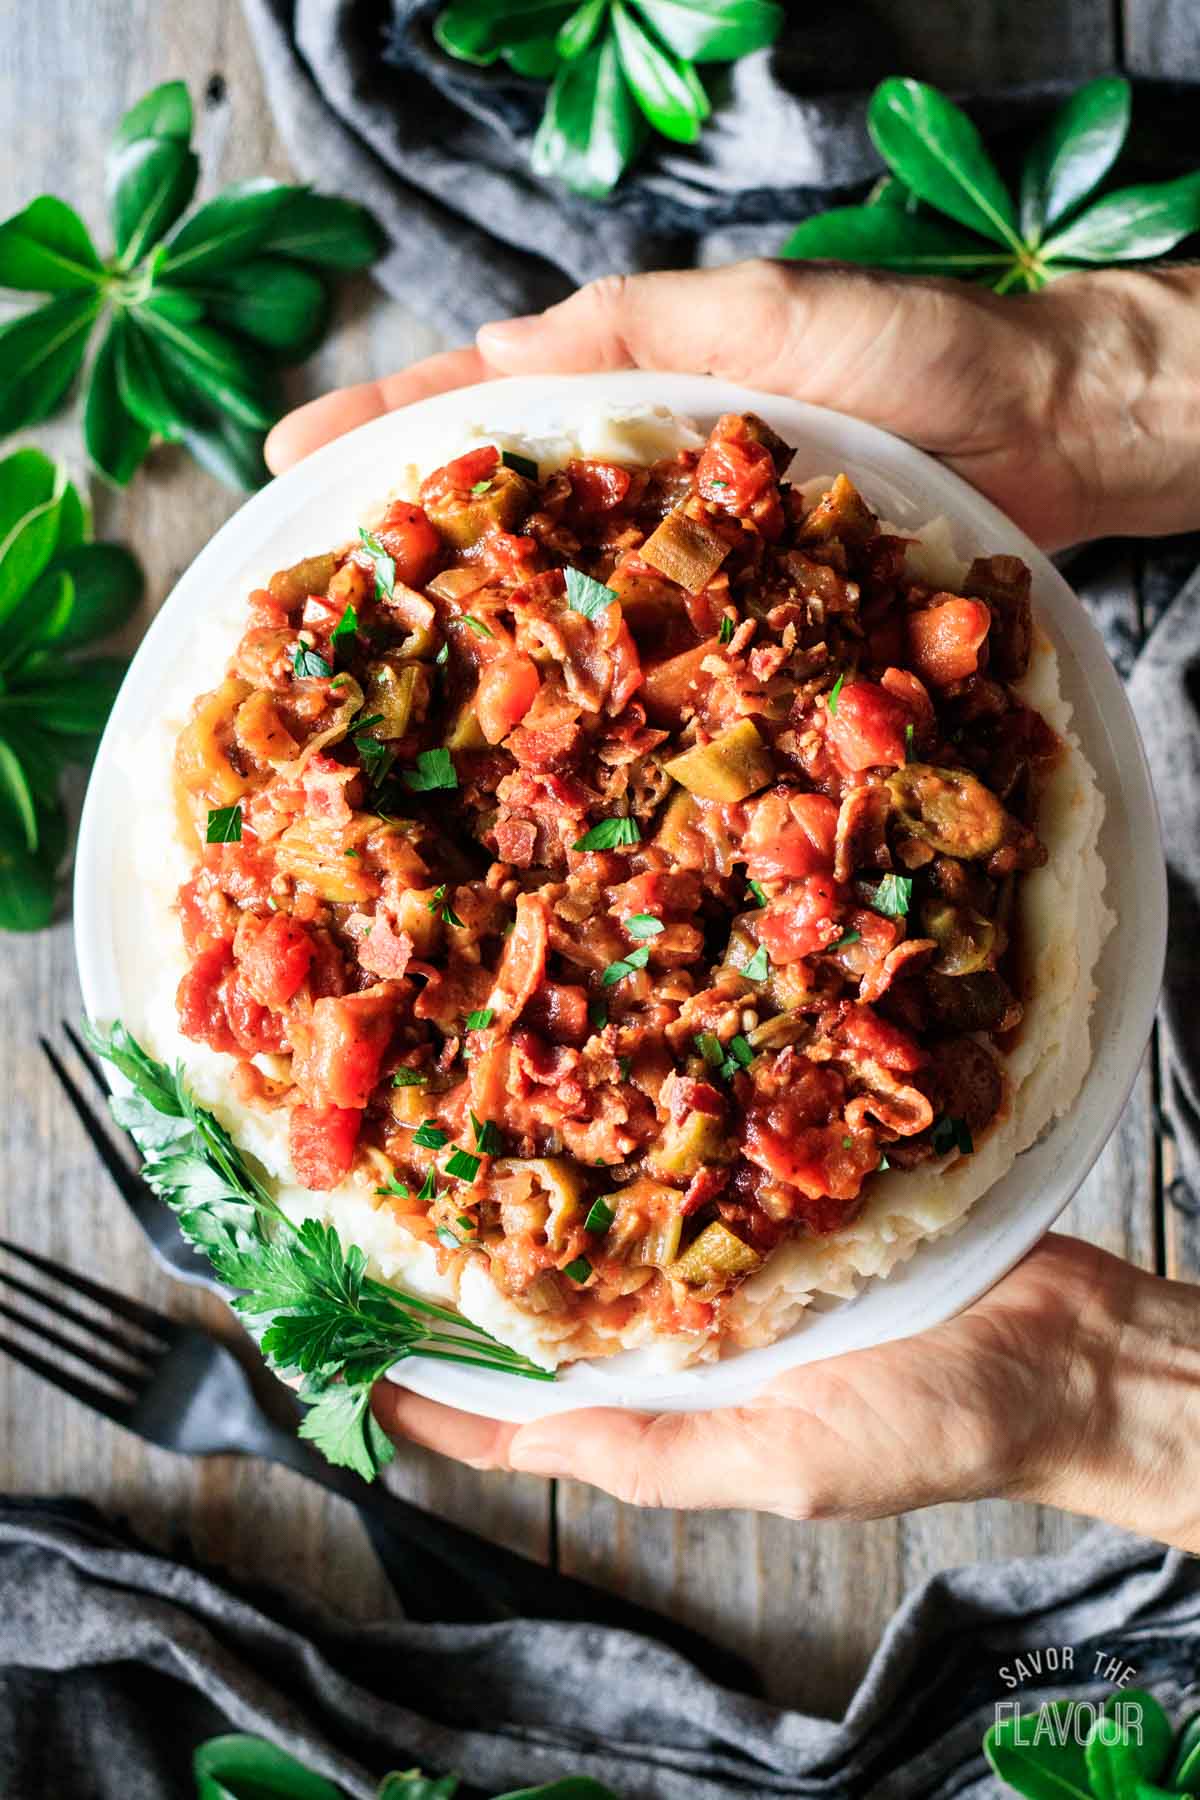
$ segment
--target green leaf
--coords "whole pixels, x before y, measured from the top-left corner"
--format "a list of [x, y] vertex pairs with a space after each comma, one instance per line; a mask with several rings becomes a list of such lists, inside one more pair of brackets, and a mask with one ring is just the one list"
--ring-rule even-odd
[[56, 407], [80, 369], [89, 329], [102, 308], [100, 298], [92, 293], [65, 295], [34, 311], [0, 327], [0, 436], [47, 417]]
[[378, 1791], [376, 1800], [454, 1800], [460, 1784], [457, 1775], [449, 1775], [438, 1779], [425, 1777], [418, 1768], [404, 1772], [395, 1771], [386, 1775]]
[[[205, 317], [205, 303], [199, 296], [186, 287], [153, 287], [138, 304], [138, 311], [154, 313], [178, 325], [188, 325], [200, 322]], [[154, 261], [166, 247], [161, 245], [150, 260]]]
[[1178, 1792], [1183, 1792], [1191, 1788], [1200, 1790], [1200, 1711], [1183, 1724], [1174, 1747], [1171, 1769], [1168, 1779], [1168, 1787]]
[[1049, 261], [1115, 262], [1159, 256], [1200, 229], [1200, 171], [1165, 183], [1138, 185], [1110, 194], [1070, 222], [1061, 232], [1046, 241], [1041, 254]]
[[121, 400], [128, 412], [149, 432], [170, 441], [179, 441], [183, 435], [184, 423], [179, 405], [172, 395], [162, 370], [155, 344], [145, 329], [138, 324], [136, 313], [126, 315], [125, 329], [117, 340], [116, 373]]
[[0, 823], [0, 929], [16, 931], [35, 931], [44, 928], [52, 919], [55, 894], [55, 872], [47, 858], [30, 853], [21, 835]]
[[580, 852], [626, 847], [641, 841], [640, 828], [635, 818], [619, 815], [605, 818], [600, 821], [572, 845], [573, 849]]
[[113, 140], [113, 150], [118, 150], [138, 140], [148, 137], [179, 140], [186, 145], [190, 139], [193, 122], [192, 108], [187, 88], [183, 81], [175, 80], [160, 85], [147, 93], [126, 112], [116, 130]]
[[103, 269], [85, 226], [73, 209], [54, 196], [44, 195], [0, 225], [0, 286], [20, 290], [53, 293], [92, 289], [103, 280]]
[[966, 115], [936, 88], [909, 78], [888, 78], [875, 88], [868, 107], [868, 129], [879, 153], [902, 180], [922, 200], [984, 236], [1021, 250], [1012, 199], [987, 153], [978, 132]]
[[892, 203], [833, 209], [805, 220], [784, 243], [779, 254], [787, 258], [836, 260], [911, 273], [944, 274], [966, 277], [1009, 267], [1012, 257], [936, 218], [926, 215], [911, 215]]
[[1061, 1700], [1050, 1703], [1040, 1713], [1000, 1719], [989, 1728], [982, 1742], [985, 1758], [999, 1778], [1029, 1800], [1093, 1800], [1083, 1747], [1076, 1741], [1074, 1729], [1075, 1703]]
[[697, 142], [703, 120], [711, 110], [705, 94], [679, 60], [656, 44], [629, 13], [621, 0], [613, 0], [612, 17], [621, 66], [637, 103], [652, 126], [673, 141], [688, 143]]
[[504, 1795], [497, 1796], [495, 1800], [620, 1800], [620, 1796], [606, 1786], [587, 1777], [571, 1776], [532, 1788], [507, 1791]]
[[110, 635], [122, 628], [140, 605], [144, 589], [143, 573], [135, 557], [121, 544], [103, 542], [78, 545], [63, 553], [57, 550], [44, 579], [70, 578], [75, 599], [68, 621], [55, 640], [61, 650], [73, 649]]
[[0, 671], [6, 671], [18, 666], [31, 652], [59, 642], [68, 627], [75, 604], [75, 587], [71, 578], [64, 570], [46, 570], [24, 595], [7, 620], [0, 641]]
[[1025, 158], [1020, 185], [1020, 222], [1022, 234], [1033, 246], [1040, 242], [1046, 228], [1054, 224], [1092, 192], [1115, 162], [1127, 136], [1130, 113], [1130, 83], [1122, 76], [1104, 76], [1080, 88], [1059, 108]]
[[1159, 1702], [1147, 1691], [1130, 1689], [1117, 1692], [1109, 1698], [1088, 1737], [1084, 1751], [1095, 1800], [1138, 1800], [1138, 1791], [1143, 1781], [1153, 1781], [1164, 1769], [1170, 1756], [1173, 1735], [1169, 1721]]
[[91, 509], [82, 498], [72, 482], [68, 481], [62, 495], [57, 536], [55, 542], [55, 557], [82, 543], [89, 537], [91, 529]]
[[640, 137], [638, 112], [623, 76], [614, 40], [610, 37], [576, 61], [560, 67], [548, 95], [545, 113], [532, 147], [531, 166], [538, 176], [558, 178], [576, 193], [595, 198], [603, 197], [613, 188], [638, 148]]
[[270, 218], [265, 235], [259, 241], [258, 250], [334, 268], [340, 273], [368, 267], [380, 257], [387, 243], [380, 225], [367, 209], [349, 200], [317, 194], [304, 187], [295, 188], [288, 204]]
[[0, 623], [6, 622], [21, 598], [50, 561], [58, 538], [62, 505], [68, 486], [65, 467], [32, 447], [14, 452], [0, 463]]
[[564, 574], [569, 609], [579, 613], [593, 622], [620, 598], [615, 591], [579, 570], [568, 566]]
[[231, 488], [251, 491], [270, 479], [263, 456], [264, 434], [224, 416], [191, 417], [181, 428], [180, 437], [186, 449], [199, 464]]
[[774, 42], [784, 22], [784, 8], [771, 0], [631, 0], [674, 54], [692, 62], [730, 62]]
[[566, 61], [574, 61], [590, 48], [608, 9], [609, 0], [584, 0], [561, 26], [554, 41], [556, 55]]
[[118, 313], [113, 319], [101, 343], [88, 379], [84, 419], [84, 436], [89, 455], [97, 469], [117, 486], [125, 486], [140, 465], [149, 447], [150, 436], [144, 425], [126, 409], [118, 379], [119, 347], [128, 330], [124, 316]]
[[249, 351], [243, 351], [224, 335], [206, 326], [181, 326], [158, 313], [142, 310], [138, 315], [152, 333], [174, 389], [176, 383], [195, 390], [238, 423], [255, 429], [268, 430], [277, 417], [277, 410], [260, 398], [265, 372]]
[[244, 1734], [230, 1734], [210, 1739], [199, 1745], [193, 1754], [193, 1771], [198, 1781], [204, 1778], [219, 1782], [226, 1792], [240, 1800], [266, 1800], [266, 1796], [280, 1796], [290, 1800], [342, 1800], [340, 1790], [289, 1755], [263, 1739]]
[[521, 44], [508, 46], [500, 53], [514, 73], [529, 79], [550, 79], [560, 58], [554, 37], [533, 39]]
[[39, 829], [33, 795], [20, 761], [11, 746], [0, 737], [0, 804], [5, 814], [16, 819], [23, 834], [26, 849], [31, 853], [36, 852], [39, 846]]
[[322, 337], [329, 318], [329, 296], [322, 280], [306, 268], [277, 259], [256, 258], [223, 272], [218, 280], [204, 290], [208, 314], [216, 321], [295, 361], [308, 353]]
[[440, 48], [453, 57], [483, 66], [494, 63], [504, 49], [554, 35], [573, 10], [571, 0], [506, 0], [502, 6], [494, 0], [456, 0], [440, 13], [434, 22], [434, 37]]
[[0, 697], [0, 721], [7, 715], [33, 716], [53, 730], [64, 733], [95, 734], [102, 730], [124, 675], [126, 664], [121, 659], [96, 657], [54, 675], [42, 670], [14, 677], [9, 690]]
[[296, 187], [263, 178], [233, 184], [196, 210], [176, 231], [166, 245], [158, 273], [161, 279], [190, 281], [243, 260], [267, 236], [272, 223], [295, 198]]
[[183, 143], [173, 138], [140, 138], [126, 145], [110, 159], [108, 175], [109, 204], [116, 243], [122, 268], [132, 268], [159, 241], [187, 206], [194, 191], [199, 171], [198, 158]]

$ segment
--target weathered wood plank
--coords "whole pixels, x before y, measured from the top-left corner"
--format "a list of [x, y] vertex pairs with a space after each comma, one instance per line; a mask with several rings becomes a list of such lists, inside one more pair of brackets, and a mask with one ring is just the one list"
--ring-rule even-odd
[[[205, 194], [230, 180], [263, 173], [287, 176], [236, 0], [199, 8], [101, 0], [86, 8], [48, 0], [7, 34], [0, 69], [0, 134], [20, 152], [0, 159], [0, 217], [41, 191], [61, 192], [76, 202], [102, 245], [108, 241], [103, 198], [103, 145], [120, 112], [147, 88], [174, 75], [185, 78], [196, 102]], [[163, 1544], [185, 1534], [204, 1555], [248, 1574], [304, 1586], [345, 1614], [364, 1619], [391, 1611], [390, 1594], [352, 1508], [287, 1471], [221, 1457], [201, 1465], [151, 1450], [0, 1358], [0, 1484], [18, 1492], [82, 1492]], [[36, 1038], [80, 1011], [69, 922], [25, 943], [7, 939], [0, 957], [0, 1088], [9, 1100], [0, 1117], [0, 1217], [4, 1231], [180, 1317], [222, 1318], [218, 1303], [175, 1286], [158, 1273], [41, 1063]], [[179, 453], [158, 450], [127, 493], [95, 495], [99, 532], [129, 541], [145, 565], [149, 585], [143, 618], [129, 634], [129, 648], [186, 565], [239, 502]], [[548, 1484], [531, 1478], [487, 1478], [411, 1449], [399, 1457], [393, 1485], [421, 1503], [539, 1558], [547, 1552]], [[338, 331], [296, 384], [298, 397], [389, 370], [438, 346], [431, 333], [363, 281], [341, 294]], [[62, 419], [29, 435], [84, 469], [77, 422]]]

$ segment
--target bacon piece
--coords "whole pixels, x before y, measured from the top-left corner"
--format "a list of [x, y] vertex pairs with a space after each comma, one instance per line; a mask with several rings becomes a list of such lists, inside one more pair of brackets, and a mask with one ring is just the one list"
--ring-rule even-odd
[[302, 777], [307, 813], [332, 825], [343, 826], [351, 823], [352, 811], [346, 790], [359, 778], [359, 771], [351, 766], [344, 766], [322, 752], [316, 752], [306, 763]]
[[856, 870], [871, 869], [890, 870], [892, 861], [886, 838], [886, 826], [890, 803], [888, 788], [878, 784], [868, 784], [849, 789], [844, 795], [838, 812], [834, 844], [833, 872], [835, 880], [841, 883], [849, 882]]
[[494, 986], [486, 1002], [494, 1015], [489, 1029], [499, 1033], [509, 1029], [543, 981], [549, 944], [550, 905], [542, 893], [524, 893], [518, 896], [514, 927], [505, 944]]
[[398, 930], [385, 914], [381, 912], [376, 914], [368, 932], [358, 944], [358, 963], [368, 972], [386, 979], [399, 979], [404, 976], [415, 948], [413, 940], [408, 931]]
[[529, 867], [532, 862], [538, 835], [537, 827], [532, 821], [521, 818], [510, 817], [497, 820], [495, 834], [497, 854], [504, 861], [518, 867]]
[[681, 1216], [689, 1216], [715, 1200], [724, 1193], [730, 1179], [731, 1171], [728, 1166], [710, 1165], [698, 1169], [691, 1179], [680, 1203], [679, 1210]]
[[897, 945], [884, 956], [872, 962], [860, 982], [859, 1001], [873, 1003], [882, 997], [901, 973], [910, 970], [910, 965], [916, 965], [928, 959], [938, 948], [936, 941], [929, 939], [908, 939]]

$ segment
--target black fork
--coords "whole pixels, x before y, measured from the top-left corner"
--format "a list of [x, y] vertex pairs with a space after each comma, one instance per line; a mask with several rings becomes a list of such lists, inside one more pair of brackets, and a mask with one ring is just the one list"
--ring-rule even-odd
[[[280, 1461], [356, 1505], [409, 1617], [449, 1622], [531, 1617], [603, 1624], [639, 1632], [672, 1646], [721, 1684], [756, 1693], [761, 1685], [749, 1665], [682, 1624], [492, 1543], [328, 1462], [306, 1441], [265, 1414], [238, 1359], [220, 1340], [2, 1238], [0, 1248], [24, 1267], [19, 1274], [0, 1262], [0, 1287], [52, 1313], [52, 1325], [0, 1299], [0, 1318], [17, 1324], [40, 1341], [37, 1349], [0, 1331], [0, 1350], [93, 1410], [163, 1448], [193, 1455], [236, 1453]], [[85, 1131], [142, 1228], [156, 1257], [171, 1273], [227, 1296], [227, 1291], [182, 1236], [173, 1216], [113, 1142], [105, 1119], [97, 1114], [48, 1041], [41, 1046]], [[70, 1026], [63, 1028], [100, 1095], [108, 1092], [102, 1072]], [[55, 1291], [55, 1283], [114, 1316], [101, 1322]], [[304, 1410], [285, 1388], [281, 1402], [297, 1424]], [[64, 1355], [83, 1363], [79, 1374], [61, 1366]]]

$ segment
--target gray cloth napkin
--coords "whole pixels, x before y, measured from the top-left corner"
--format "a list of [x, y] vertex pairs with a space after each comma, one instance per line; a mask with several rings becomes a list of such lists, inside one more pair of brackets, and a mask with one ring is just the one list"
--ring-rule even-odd
[[[938, 1574], [918, 1588], [897, 1612], [842, 1722], [830, 1722], [719, 1689], [672, 1652], [619, 1631], [554, 1623], [345, 1625], [293, 1594], [237, 1590], [203, 1570], [152, 1552], [77, 1503], [0, 1500], [0, 1792], [9, 1800], [88, 1796], [90, 1800], [180, 1800], [192, 1792], [189, 1765], [195, 1743], [225, 1730], [253, 1732], [278, 1743], [360, 1800], [368, 1800], [389, 1768], [462, 1773], [465, 1798], [586, 1773], [630, 1800], [769, 1800], [776, 1795], [901, 1800], [955, 1795], [996, 1800], [1006, 1792], [985, 1768], [980, 1743], [1000, 1701], [1031, 1710], [1052, 1695], [1102, 1702], [1113, 1691], [1096, 1660], [1128, 1662], [1173, 1716], [1195, 1707], [1200, 1686], [1200, 1562], [1100, 1527], [1062, 1557], [994, 1563]], [[1018, 1656], [1054, 1645], [1071, 1653], [1072, 1666], [1016, 1685]]]

